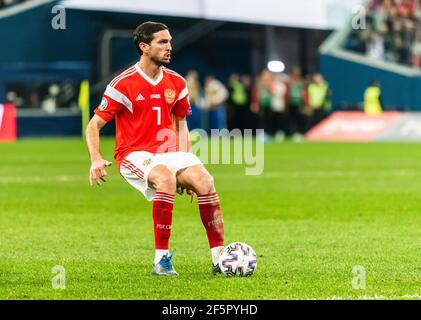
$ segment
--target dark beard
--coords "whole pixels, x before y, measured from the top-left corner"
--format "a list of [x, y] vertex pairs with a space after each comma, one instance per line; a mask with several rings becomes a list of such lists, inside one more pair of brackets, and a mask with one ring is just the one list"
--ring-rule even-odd
[[151, 59], [151, 61], [159, 67], [163, 66], [164, 65], [168, 65], [169, 63], [170, 62], [166, 62], [158, 59], [154, 57], [149, 58]]

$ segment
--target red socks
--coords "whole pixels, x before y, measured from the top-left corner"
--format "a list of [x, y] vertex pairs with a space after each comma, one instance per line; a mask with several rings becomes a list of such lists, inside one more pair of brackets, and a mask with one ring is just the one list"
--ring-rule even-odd
[[224, 245], [224, 231], [222, 214], [220, 206], [219, 199], [217, 193], [212, 193], [204, 195], [199, 195], [198, 198], [199, 208], [202, 222], [206, 230], [207, 235], [210, 247], [211, 248], [222, 246]]
[[[202, 222], [206, 230], [210, 248], [218, 247], [224, 245], [224, 230], [222, 214], [217, 193], [212, 193], [198, 196], [199, 209]], [[172, 213], [174, 202], [174, 195], [169, 194], [162, 192], [156, 192], [153, 204], [153, 215], [155, 244], [155, 249], [163, 250], [167, 250], [172, 226]]]
[[171, 232], [172, 224], [172, 213], [174, 201], [174, 195], [169, 194], [162, 192], [156, 192], [153, 203], [153, 217], [154, 227], [155, 245], [155, 249], [159, 249], [163, 250], [168, 249], [168, 245]]

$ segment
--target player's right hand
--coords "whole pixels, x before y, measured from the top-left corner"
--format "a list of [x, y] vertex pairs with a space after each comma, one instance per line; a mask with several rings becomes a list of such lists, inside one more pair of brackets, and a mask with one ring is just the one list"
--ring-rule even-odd
[[183, 195], [185, 191], [186, 193], [186, 194], [191, 196], [194, 192], [193, 191], [182, 186], [178, 184], [177, 185], [176, 192], [181, 195]]
[[102, 182], [106, 182], [105, 178], [107, 175], [105, 168], [112, 165], [112, 163], [106, 160], [100, 159], [101, 160], [96, 160], [92, 162], [90, 169], [89, 176], [89, 181], [91, 186], [93, 186], [94, 181], [99, 187], [102, 183]]

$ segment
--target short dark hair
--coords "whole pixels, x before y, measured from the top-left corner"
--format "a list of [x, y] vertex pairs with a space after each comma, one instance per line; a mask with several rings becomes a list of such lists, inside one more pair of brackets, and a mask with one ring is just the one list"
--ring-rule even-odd
[[141, 24], [134, 30], [133, 35], [133, 42], [140, 55], [144, 54], [143, 53], [139, 46], [141, 42], [148, 44], [150, 44], [153, 39], [153, 34], [163, 30], [169, 30], [169, 28], [165, 25], [166, 24], [149, 21]]

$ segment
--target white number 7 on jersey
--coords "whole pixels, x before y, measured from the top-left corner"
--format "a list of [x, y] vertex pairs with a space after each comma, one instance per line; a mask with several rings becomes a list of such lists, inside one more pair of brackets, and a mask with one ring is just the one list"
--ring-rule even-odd
[[157, 125], [161, 125], [161, 107], [159, 106], [155, 106], [157, 107], [153, 107], [152, 109], [157, 111], [158, 115], [157, 113]]

